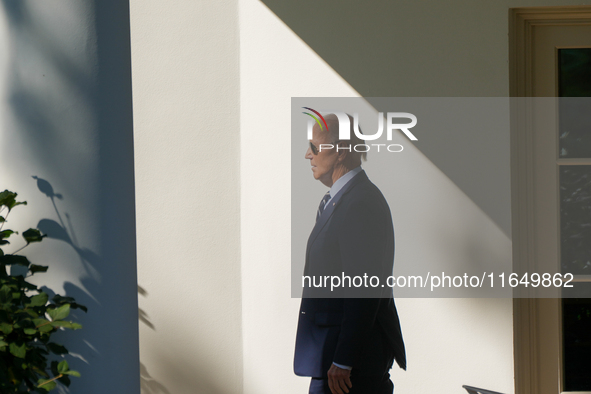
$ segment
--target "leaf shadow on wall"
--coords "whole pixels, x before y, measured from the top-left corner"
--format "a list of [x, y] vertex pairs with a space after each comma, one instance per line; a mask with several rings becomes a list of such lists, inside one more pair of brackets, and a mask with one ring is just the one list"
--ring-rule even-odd
[[[83, 329], [74, 331], [68, 330], [59, 331], [55, 333], [56, 342], [65, 344], [72, 356], [84, 362], [82, 363], [73, 363], [72, 368], [79, 371], [83, 379], [92, 376], [94, 371], [92, 360], [100, 355], [100, 351], [87, 338], [93, 337], [92, 331], [99, 330], [102, 323], [96, 317], [96, 311], [101, 309], [100, 301], [96, 299], [88, 289], [97, 286], [100, 278], [96, 268], [100, 263], [100, 256], [89, 249], [79, 246], [72, 222], [68, 213], [62, 214], [55, 203], [55, 199], [64, 200], [63, 195], [54, 192], [52, 185], [48, 181], [37, 176], [31, 176], [36, 181], [39, 191], [51, 199], [58, 221], [47, 218], [41, 219], [36, 226], [42, 233], [47, 235], [47, 240], [58, 240], [66, 243], [75, 251], [80, 260], [80, 265], [86, 274], [80, 276], [81, 287], [71, 282], [64, 282], [63, 287], [65, 292], [64, 296], [70, 296], [75, 298], [77, 302], [88, 307], [89, 311], [85, 313], [79, 310], [72, 310], [70, 316], [72, 320], [82, 324]], [[55, 292], [43, 286], [44, 291], [53, 296]], [[60, 385], [60, 391], [64, 393], [70, 392], [70, 390]], [[73, 378], [72, 386], [77, 387], [80, 381]]]
[[80, 371], [84, 378], [73, 380], [71, 391], [85, 393], [120, 392], [138, 394], [140, 390], [139, 344], [137, 338], [138, 323], [134, 184], [129, 1], [93, 0], [86, 2], [37, 2], [0, 0], [3, 21], [1, 49], [4, 56], [1, 67], [5, 78], [2, 88], [5, 106], [0, 156], [13, 161], [15, 174], [44, 176], [60, 189], [61, 197], [45, 179], [36, 179], [39, 190], [53, 202], [55, 212], [43, 217], [37, 228], [49, 234], [48, 247], [59, 252], [59, 258], [49, 275], [64, 273], [73, 281], [63, 287], [81, 303], [89, 306], [89, 313], [80, 318], [85, 329], [68, 334], [86, 339], [87, 349], [69, 349], [78, 353], [88, 362]]
[[[153, 342], [144, 340], [144, 346], [149, 346], [149, 361], [156, 373], [166, 377], [169, 381], [174, 381], [173, 387], [174, 393], [215, 394], [230, 394], [231, 392], [224, 388], [221, 383], [211, 371], [211, 364], [206, 357], [198, 357], [199, 353], [191, 354], [181, 351], [176, 352], [174, 358], [170, 358], [170, 352], [163, 351], [162, 347], [166, 347], [165, 343]], [[142, 394], [171, 394], [170, 390], [150, 374], [146, 365], [140, 360], [140, 382]], [[144, 324], [152, 330], [156, 331], [157, 327], [152, 322], [144, 309], [139, 308], [139, 321]], [[138, 285], [138, 297], [148, 298], [149, 293], [144, 287]], [[196, 335], [204, 344], [208, 342], [207, 337]]]
[[[152, 377], [148, 371], [147, 366], [140, 361], [140, 383], [142, 394], [170, 394], [170, 391], [161, 383]], [[149, 316], [143, 308], [138, 308], [138, 317], [140, 322], [145, 324], [146, 326], [155, 331], [156, 329], [153, 323], [150, 321]], [[148, 293], [146, 289], [139, 285], [138, 286], [138, 296], [147, 297]]]

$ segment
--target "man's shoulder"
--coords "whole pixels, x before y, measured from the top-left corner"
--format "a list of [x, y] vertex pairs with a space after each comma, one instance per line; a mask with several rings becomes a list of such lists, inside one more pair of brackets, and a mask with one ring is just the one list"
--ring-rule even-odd
[[345, 196], [349, 203], [353, 203], [361, 201], [382, 201], [386, 204], [386, 199], [378, 187], [372, 182], [369, 179], [364, 173], [360, 174], [361, 175], [365, 175], [358, 180], [348, 191]]
[[372, 217], [375, 223], [387, 218], [391, 220], [391, 211], [388, 202], [377, 186], [368, 180], [363, 182], [360, 182], [350, 189], [348, 193], [341, 198], [340, 206], [337, 210], [339, 217], [357, 218], [360, 214], [368, 219]]

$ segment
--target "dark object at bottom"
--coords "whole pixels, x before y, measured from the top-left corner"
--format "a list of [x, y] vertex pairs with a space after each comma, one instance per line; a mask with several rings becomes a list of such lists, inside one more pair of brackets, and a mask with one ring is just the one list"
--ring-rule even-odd
[[[349, 389], [349, 394], [392, 394], [394, 387], [390, 379], [389, 372], [382, 376], [369, 376], [360, 378], [358, 377], [351, 376], [353, 387]], [[328, 379], [312, 378], [309, 391], [309, 394], [331, 394], [328, 384]]]
[[504, 394], [502, 393], [483, 389], [465, 385], [462, 386], [462, 387], [467, 390], [469, 394]]

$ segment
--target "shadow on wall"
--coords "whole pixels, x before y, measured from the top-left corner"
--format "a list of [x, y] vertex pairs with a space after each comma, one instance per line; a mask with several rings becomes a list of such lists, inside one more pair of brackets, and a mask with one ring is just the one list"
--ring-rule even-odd
[[37, 227], [42, 233], [47, 234], [48, 238], [63, 241], [70, 245], [77, 254], [80, 259], [81, 266], [85, 269], [86, 276], [93, 279], [93, 283], [97, 281], [97, 267], [100, 263], [100, 257], [92, 251], [86, 248], [81, 247], [78, 243], [71, 219], [68, 213], [64, 213], [67, 223], [65, 223], [55, 202], [56, 198], [62, 200], [64, 196], [54, 193], [53, 188], [47, 180], [34, 176], [31, 177], [37, 181], [37, 188], [51, 200], [56, 213], [59, 223], [52, 219], [41, 219], [37, 225]]
[[[62, 214], [55, 201], [64, 199], [63, 195], [55, 192], [50, 182], [37, 176], [32, 176], [36, 181], [39, 191], [51, 200], [58, 220], [44, 218], [38, 222], [37, 227], [41, 232], [47, 235], [47, 239], [65, 242], [75, 251], [80, 261], [80, 265], [83, 269], [80, 280], [84, 287], [84, 289], [70, 282], [64, 282], [64, 295], [74, 297], [78, 303], [87, 306], [89, 310], [87, 314], [73, 309], [70, 315], [74, 321], [79, 322], [83, 325], [83, 329], [78, 331], [59, 331], [54, 335], [58, 343], [64, 343], [70, 351], [70, 355], [81, 360], [83, 364], [78, 362], [72, 366], [84, 376], [92, 375], [94, 366], [92, 361], [95, 357], [100, 356], [100, 352], [88, 338], [93, 338], [96, 330], [102, 329], [94, 316], [101, 309], [100, 302], [88, 290], [96, 287], [101, 276], [97, 274], [97, 268], [100, 264], [101, 258], [90, 250], [79, 245], [73, 225], [68, 213]], [[43, 286], [43, 290], [53, 297], [54, 292]], [[66, 393], [70, 391], [64, 387], [59, 387], [60, 391]], [[75, 379], [73, 383], [74, 387], [78, 386], [79, 382]]]
[[[509, 83], [506, 62], [507, 45], [506, 40], [507, 6], [500, 2], [429, 2], [387, 1], [368, 2], [333, 0], [319, 2], [311, 0], [288, 2], [276, 0], [261, 1], [354, 89], [363, 97], [490, 97], [507, 96]], [[510, 164], [509, 129], [502, 129], [491, 134], [472, 130], [468, 133], [450, 128], [433, 130], [433, 136], [419, 135], [414, 145], [492, 219], [509, 238], [511, 233], [510, 202]], [[382, 112], [405, 112], [399, 108], [375, 108]]]
[[[169, 390], [162, 384], [151, 376], [146, 367], [140, 360], [140, 376], [141, 394], [171, 394]], [[149, 319], [148, 315], [142, 308], [138, 308], [139, 321], [143, 323], [151, 329], [156, 330], [154, 325]], [[138, 285], [138, 295], [143, 297], [147, 297], [148, 293], [143, 287]]]
[[[152, 365], [156, 367], [157, 373], [167, 376], [167, 380], [171, 380], [175, 382], [175, 390], [180, 393], [207, 394], [232, 394], [219, 387], [219, 380], [210, 374], [206, 364], [208, 360], [205, 360], [197, 354], [191, 359], [186, 352], [178, 352], [174, 359], [170, 359], [168, 355], [163, 352], [156, 351], [156, 353], [151, 355]], [[172, 394], [161, 382], [152, 377], [148, 370], [146, 365], [140, 362], [140, 381], [142, 394]], [[156, 332], [156, 328], [150, 320], [148, 315], [143, 309], [139, 308], [139, 321]], [[143, 287], [138, 285], [138, 295], [142, 297], [148, 297], [148, 291]], [[208, 338], [195, 336], [197, 337], [189, 339], [193, 342], [199, 338], [206, 342]], [[160, 344], [155, 344], [154, 348], [166, 345]], [[156, 363], [152, 360], [158, 360]]]
[[[175, 381], [175, 390], [179, 393], [204, 394], [236, 394], [227, 391], [219, 386], [219, 379], [207, 373], [206, 360], [202, 360], [196, 354], [194, 358], [190, 358], [186, 353], [180, 353], [176, 358], [172, 359], [162, 353], [160, 354], [156, 353], [152, 358], [159, 361], [158, 369], [158, 373], [166, 375], [168, 379]], [[159, 383], [151, 379], [144, 366], [141, 365], [142, 394], [171, 394], [168, 390]]]
[[[142, 308], [138, 308], [138, 313], [139, 321], [145, 324], [150, 328], [155, 331], [155, 326], [151, 322], [148, 315]], [[142, 287], [138, 285], [138, 293], [140, 296], [147, 297], [148, 294], [146, 290]]]
[[[38, 228], [53, 240], [65, 243], [76, 255], [64, 250], [56, 265], [78, 285], [66, 281], [64, 287], [68, 294], [89, 308], [88, 314], [79, 317], [84, 329], [68, 334], [65, 345], [87, 363], [79, 369], [83, 377], [72, 382], [72, 391], [92, 394], [105, 392], [135, 394], [140, 392], [136, 261], [135, 248], [135, 212], [129, 23], [129, 1], [108, 0], [81, 2], [62, 0], [39, 2], [2, 0], [4, 40], [8, 42], [6, 58], [7, 71], [4, 96], [9, 107], [3, 108], [2, 133], [6, 143], [1, 147], [3, 159], [14, 163], [14, 181], [36, 174], [45, 178], [35, 177], [38, 188], [52, 203], [56, 213], [38, 222]], [[59, 186], [60, 196], [46, 179]]]
[[[508, 80], [501, 79], [501, 84], [494, 82], [501, 78], [508, 78], [506, 70], [508, 9], [506, 3], [452, 1], [448, 2], [432, 1], [418, 3], [410, 1], [381, 1], [361, 2], [353, 0], [330, 0], [319, 2], [312, 0], [289, 2], [278, 0], [262, 0], [263, 3], [358, 92], [365, 97], [500, 97], [508, 95]], [[490, 51], [496, 51], [500, 56], [494, 57]]]
[[140, 374], [141, 382], [140, 380], [141, 388], [141, 392], [144, 394], [170, 394], [170, 392], [160, 383], [152, 378], [148, 372], [144, 364], [140, 362]]

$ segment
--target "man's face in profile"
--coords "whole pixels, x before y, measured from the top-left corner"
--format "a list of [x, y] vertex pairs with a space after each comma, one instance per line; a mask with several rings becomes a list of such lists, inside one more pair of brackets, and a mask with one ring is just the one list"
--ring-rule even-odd
[[313, 138], [309, 141], [310, 145], [306, 152], [305, 158], [310, 160], [311, 165], [314, 178], [321, 181], [324, 184], [330, 187], [333, 183], [332, 178], [335, 165], [337, 162], [338, 155], [335, 148], [322, 147], [320, 152], [320, 144], [331, 144], [337, 146], [330, 139], [330, 133], [326, 130], [321, 130], [317, 123], [313, 128]]

